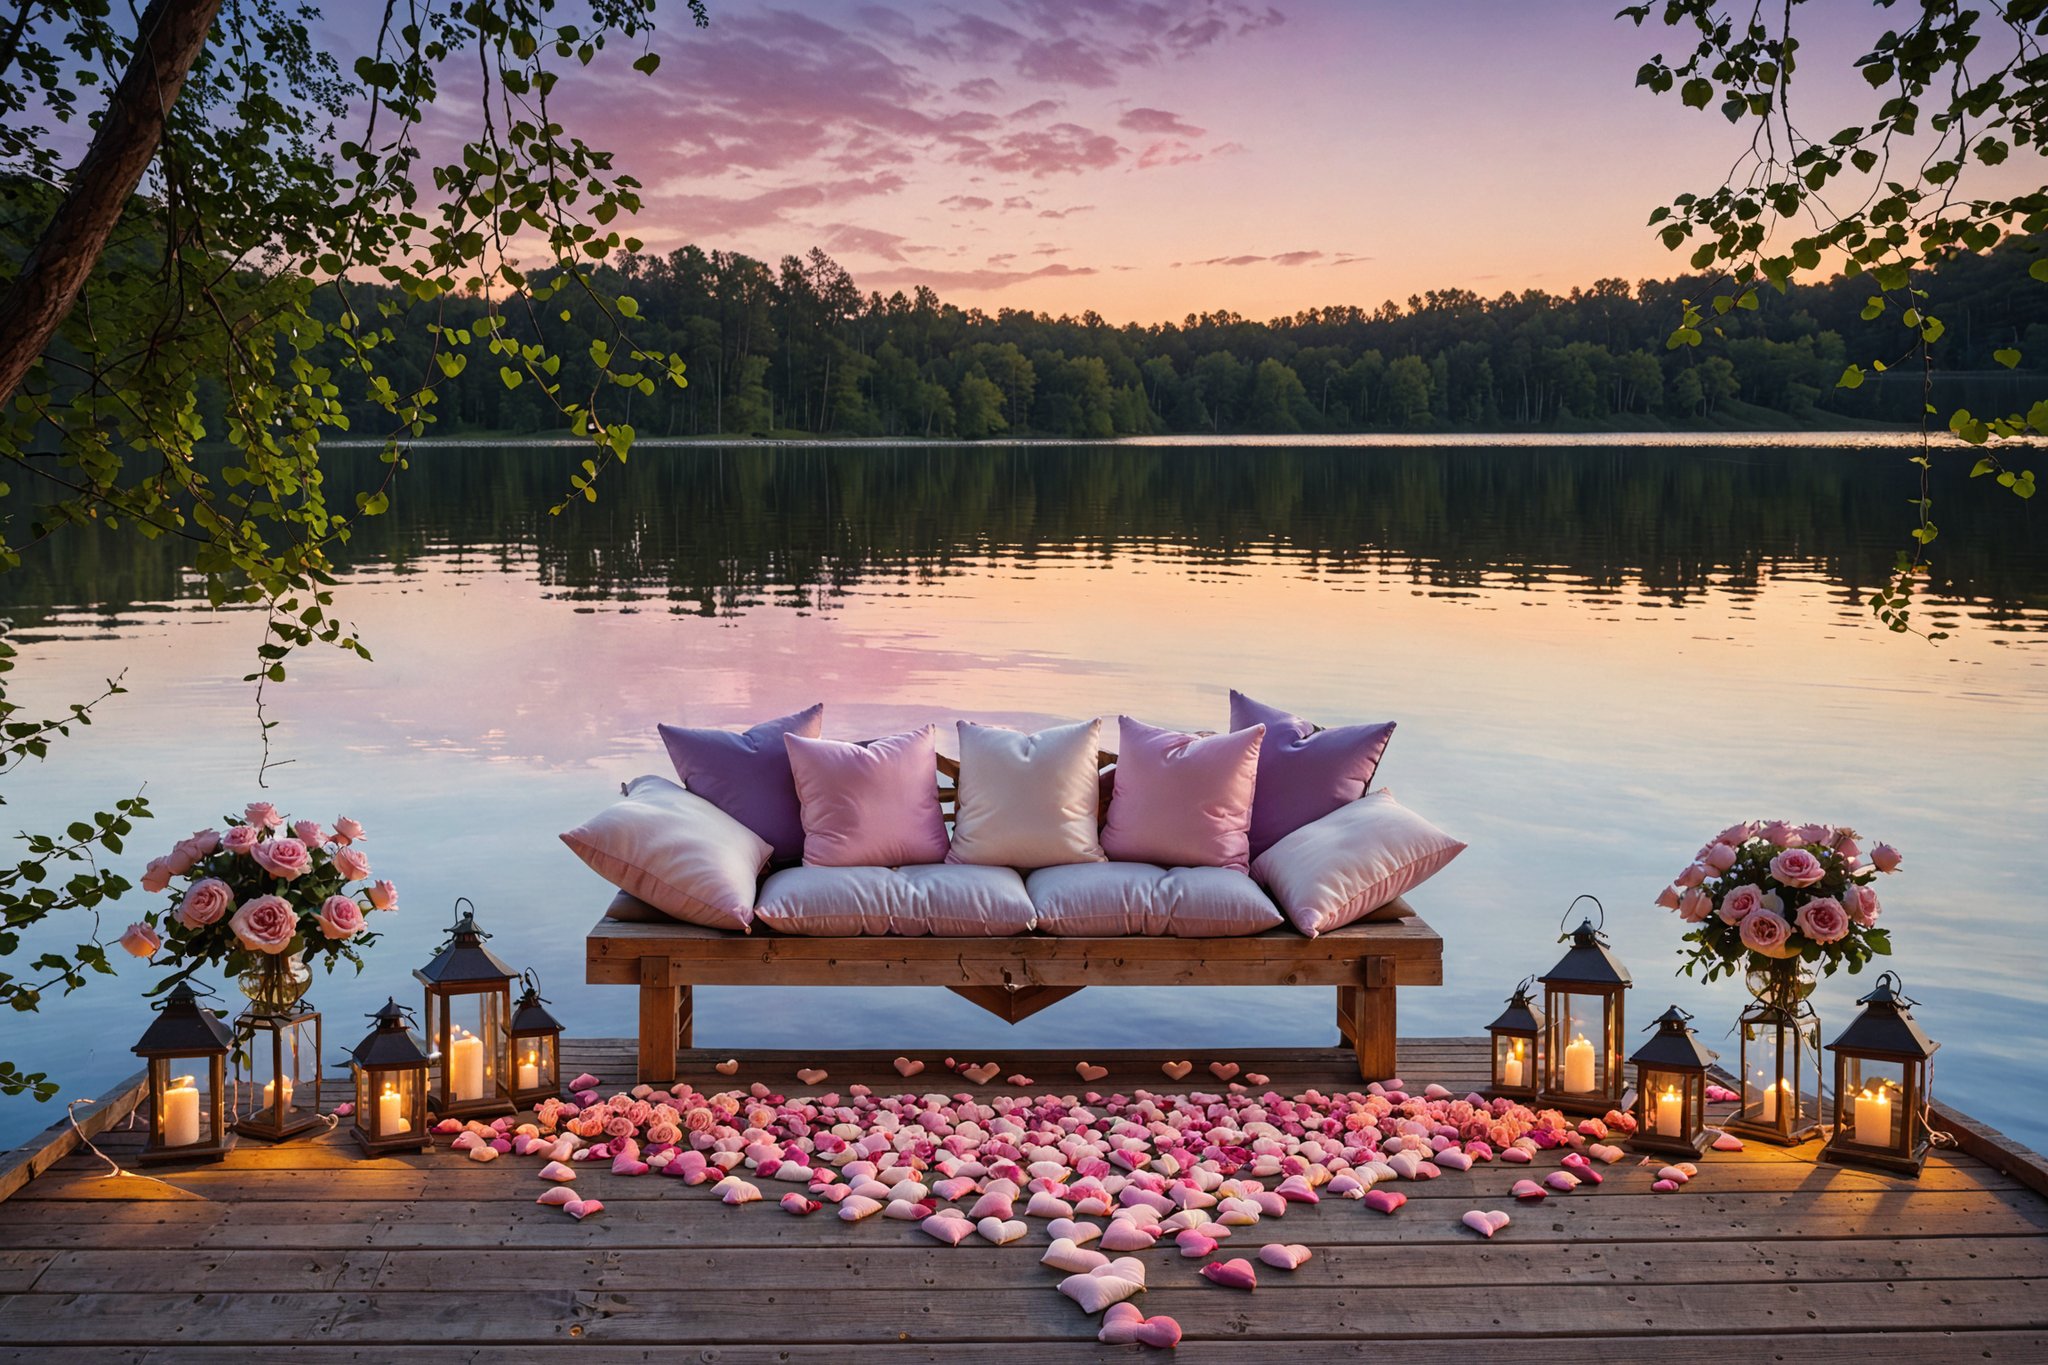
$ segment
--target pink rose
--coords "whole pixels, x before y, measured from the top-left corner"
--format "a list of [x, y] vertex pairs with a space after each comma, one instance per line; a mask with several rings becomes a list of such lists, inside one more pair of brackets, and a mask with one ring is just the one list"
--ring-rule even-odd
[[205, 858], [218, 851], [221, 846], [222, 836], [218, 831], [209, 828], [196, 831], [185, 840], [180, 841], [181, 845], [189, 847], [196, 858]]
[[1850, 885], [1844, 892], [1843, 903], [1853, 923], [1867, 930], [1875, 925], [1881, 910], [1878, 896], [1873, 887], [1861, 885]]
[[1890, 873], [1896, 870], [1902, 862], [1902, 854], [1889, 844], [1879, 843], [1870, 850], [1871, 863], [1882, 873]]
[[283, 826], [284, 818], [271, 802], [253, 802], [245, 808], [244, 816], [247, 824], [260, 830], [276, 829]]
[[1723, 921], [1730, 924], [1739, 924], [1750, 915], [1763, 907], [1763, 897], [1759, 888], [1751, 884], [1743, 884], [1732, 889], [1724, 896], [1717, 912]]
[[1660, 892], [1655, 901], [1657, 906], [1670, 910], [1679, 910], [1681, 898], [1677, 888], [1668, 886]]
[[1783, 820], [1774, 820], [1763, 825], [1758, 833], [1767, 842], [1783, 847], [1793, 845], [1797, 837], [1792, 826]]
[[170, 879], [173, 874], [169, 858], [160, 857], [151, 859], [140, 879], [141, 890], [152, 893], [159, 893], [166, 890]]
[[1799, 929], [1817, 943], [1824, 944], [1835, 942], [1847, 936], [1850, 921], [1848, 912], [1840, 901], [1831, 897], [1815, 897], [1806, 901], [1797, 912], [1796, 921]]
[[379, 911], [388, 911], [397, 909], [398, 897], [394, 883], [388, 880], [378, 880], [369, 888], [368, 897], [372, 906]]
[[305, 844], [294, 838], [285, 837], [264, 841], [253, 850], [252, 856], [259, 865], [276, 877], [288, 881], [297, 879], [311, 869], [311, 856]]
[[319, 916], [319, 925], [324, 936], [331, 940], [345, 940], [352, 937], [364, 928], [364, 919], [361, 907], [352, 897], [335, 895], [327, 898], [322, 904]]
[[1745, 821], [1728, 827], [1716, 836], [1715, 842], [1723, 843], [1738, 847], [1756, 833], [1756, 827], [1754, 822]]
[[344, 816], [336, 819], [334, 831], [334, 839], [345, 846], [361, 840], [365, 837], [362, 825], [352, 818]]
[[293, 836], [310, 847], [317, 847], [328, 842], [329, 835], [316, 820], [300, 820], [291, 825]]
[[188, 890], [176, 914], [180, 922], [187, 930], [195, 930], [218, 922], [233, 904], [232, 891], [226, 883], [216, 878], [207, 878], [193, 884]]
[[1861, 858], [1861, 848], [1853, 834], [1847, 835], [1838, 832], [1838, 836], [1832, 846], [1836, 854], [1847, 863], [1853, 864]]
[[250, 854], [261, 841], [261, 832], [257, 827], [245, 824], [230, 827], [223, 836], [222, 844], [230, 853], [240, 855]]
[[1785, 959], [1796, 955], [1796, 951], [1787, 945], [1792, 928], [1780, 914], [1764, 909], [1760, 909], [1742, 918], [1740, 926], [1741, 941], [1746, 948], [1761, 955], [1777, 959]]
[[1798, 826], [1794, 832], [1802, 844], [1811, 847], [1826, 847], [1833, 841], [1835, 834], [1833, 827], [1824, 824], [1808, 823]]
[[298, 917], [289, 904], [276, 895], [262, 895], [245, 902], [235, 913], [230, 921], [230, 927], [243, 946], [250, 951], [273, 955], [283, 952], [298, 932]]
[[1739, 856], [1739, 851], [1736, 847], [1725, 842], [1716, 842], [1704, 851], [1701, 860], [1716, 875], [1725, 873], [1735, 864]]
[[682, 1116], [684, 1128], [691, 1133], [699, 1133], [706, 1132], [714, 1126], [715, 1116], [711, 1108], [698, 1106], [687, 1110]]
[[335, 850], [334, 857], [335, 868], [344, 881], [354, 881], [368, 878], [370, 874], [370, 864], [365, 854], [352, 847], [343, 844]]
[[198, 862], [198, 854], [183, 840], [175, 844], [169, 854], [161, 860], [171, 876], [181, 876], [189, 873]]
[[1803, 888], [1822, 881], [1827, 871], [1818, 858], [1804, 848], [1789, 848], [1774, 857], [1769, 866], [1770, 875], [1781, 884], [1795, 888]]
[[1695, 861], [1680, 872], [1674, 879], [1675, 884], [1682, 888], [1698, 887], [1704, 881], [1707, 871], [1703, 864]]
[[148, 924], [137, 922], [130, 925], [120, 938], [120, 945], [135, 957], [146, 959], [152, 958], [162, 945], [162, 940], [158, 932]]
[[1687, 889], [1681, 897], [1678, 912], [1683, 921], [1697, 923], [1705, 921], [1713, 914], [1715, 907], [1712, 895], [1700, 886]]
[[677, 1126], [671, 1122], [662, 1122], [650, 1126], [646, 1134], [647, 1141], [654, 1145], [677, 1145], [681, 1140], [681, 1134]]
[[633, 1124], [624, 1115], [614, 1115], [603, 1122], [603, 1131], [609, 1136], [616, 1139], [632, 1136], [635, 1130]]

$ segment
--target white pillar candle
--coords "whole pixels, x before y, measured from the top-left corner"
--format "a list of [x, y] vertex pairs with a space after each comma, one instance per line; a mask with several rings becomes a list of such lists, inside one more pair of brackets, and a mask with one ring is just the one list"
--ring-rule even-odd
[[379, 1096], [379, 1117], [378, 1134], [389, 1135], [410, 1131], [411, 1123], [405, 1115], [402, 1097], [396, 1090], [388, 1087]]
[[183, 1146], [196, 1144], [200, 1139], [199, 1093], [193, 1076], [177, 1077], [164, 1095], [164, 1145], [169, 1146]]
[[[268, 1110], [273, 1108], [275, 1099], [277, 1082], [268, 1080], [264, 1085], [263, 1094], [263, 1109]], [[294, 1084], [290, 1076], [282, 1080], [283, 1107], [287, 1109], [292, 1107]]]
[[1521, 1043], [1517, 1042], [1511, 1055], [1503, 1062], [1503, 1084], [1508, 1087], [1519, 1087], [1523, 1085], [1524, 1066]]
[[1586, 1093], [1595, 1090], [1594, 1067], [1594, 1047], [1581, 1033], [1565, 1050], [1564, 1069], [1564, 1088], [1567, 1092]]
[[535, 1053], [529, 1050], [518, 1068], [517, 1075], [517, 1088], [523, 1091], [530, 1091], [539, 1088], [539, 1072]]
[[484, 1050], [482, 1040], [471, 1034], [465, 1033], [453, 1041], [450, 1050], [449, 1075], [455, 1099], [459, 1101], [477, 1100], [484, 1098]]
[[1774, 1123], [1778, 1122], [1779, 1106], [1779, 1087], [1789, 1090], [1788, 1082], [1780, 1081], [1778, 1088], [1767, 1085], [1761, 1086], [1760, 1111], [1760, 1120], [1765, 1123]]
[[1854, 1140], [1860, 1144], [1872, 1146], [1891, 1146], [1892, 1099], [1888, 1091], [1881, 1088], [1875, 1092], [1865, 1091], [1858, 1094], [1855, 1107]]
[[1655, 1131], [1659, 1136], [1674, 1137], [1682, 1136], [1683, 1103], [1680, 1094], [1674, 1089], [1668, 1088], [1658, 1096], [1655, 1126]]

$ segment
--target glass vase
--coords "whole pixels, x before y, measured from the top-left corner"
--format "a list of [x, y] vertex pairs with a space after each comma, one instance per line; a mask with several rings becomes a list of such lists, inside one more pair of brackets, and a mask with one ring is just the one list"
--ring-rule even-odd
[[248, 999], [254, 1012], [269, 1014], [287, 1014], [303, 998], [310, 986], [311, 973], [299, 953], [262, 956], [255, 967], [237, 977], [237, 984]]

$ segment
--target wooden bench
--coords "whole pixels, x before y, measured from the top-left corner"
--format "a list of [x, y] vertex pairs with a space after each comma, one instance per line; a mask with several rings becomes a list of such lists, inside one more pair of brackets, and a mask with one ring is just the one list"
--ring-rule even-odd
[[[1246, 937], [1197, 939], [1165, 937], [1074, 938], [1032, 934], [989, 938], [867, 936], [848, 938], [805, 937], [762, 930], [747, 934], [672, 922], [605, 917], [591, 931], [585, 944], [588, 983], [639, 986], [638, 1081], [663, 1084], [677, 1080], [677, 1051], [692, 1045], [692, 988], [699, 985], [942, 986], [1014, 1024], [1090, 985], [1336, 986], [1338, 1028], [1355, 1051], [1362, 1080], [1396, 1076], [1396, 987], [1442, 984], [1442, 938], [1419, 918], [1356, 924], [1310, 939], [1288, 926]], [[624, 908], [654, 915], [621, 893]]]

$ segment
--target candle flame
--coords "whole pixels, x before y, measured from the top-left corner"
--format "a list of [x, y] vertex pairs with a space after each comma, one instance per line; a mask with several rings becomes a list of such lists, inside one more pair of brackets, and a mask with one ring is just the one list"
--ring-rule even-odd
[[187, 1087], [196, 1088], [196, 1077], [192, 1075], [183, 1075], [172, 1078], [171, 1084], [173, 1088], [183, 1088]]
[[1679, 1097], [1677, 1091], [1672, 1087], [1667, 1087], [1662, 1095], [1661, 1099], [1676, 1101]]

